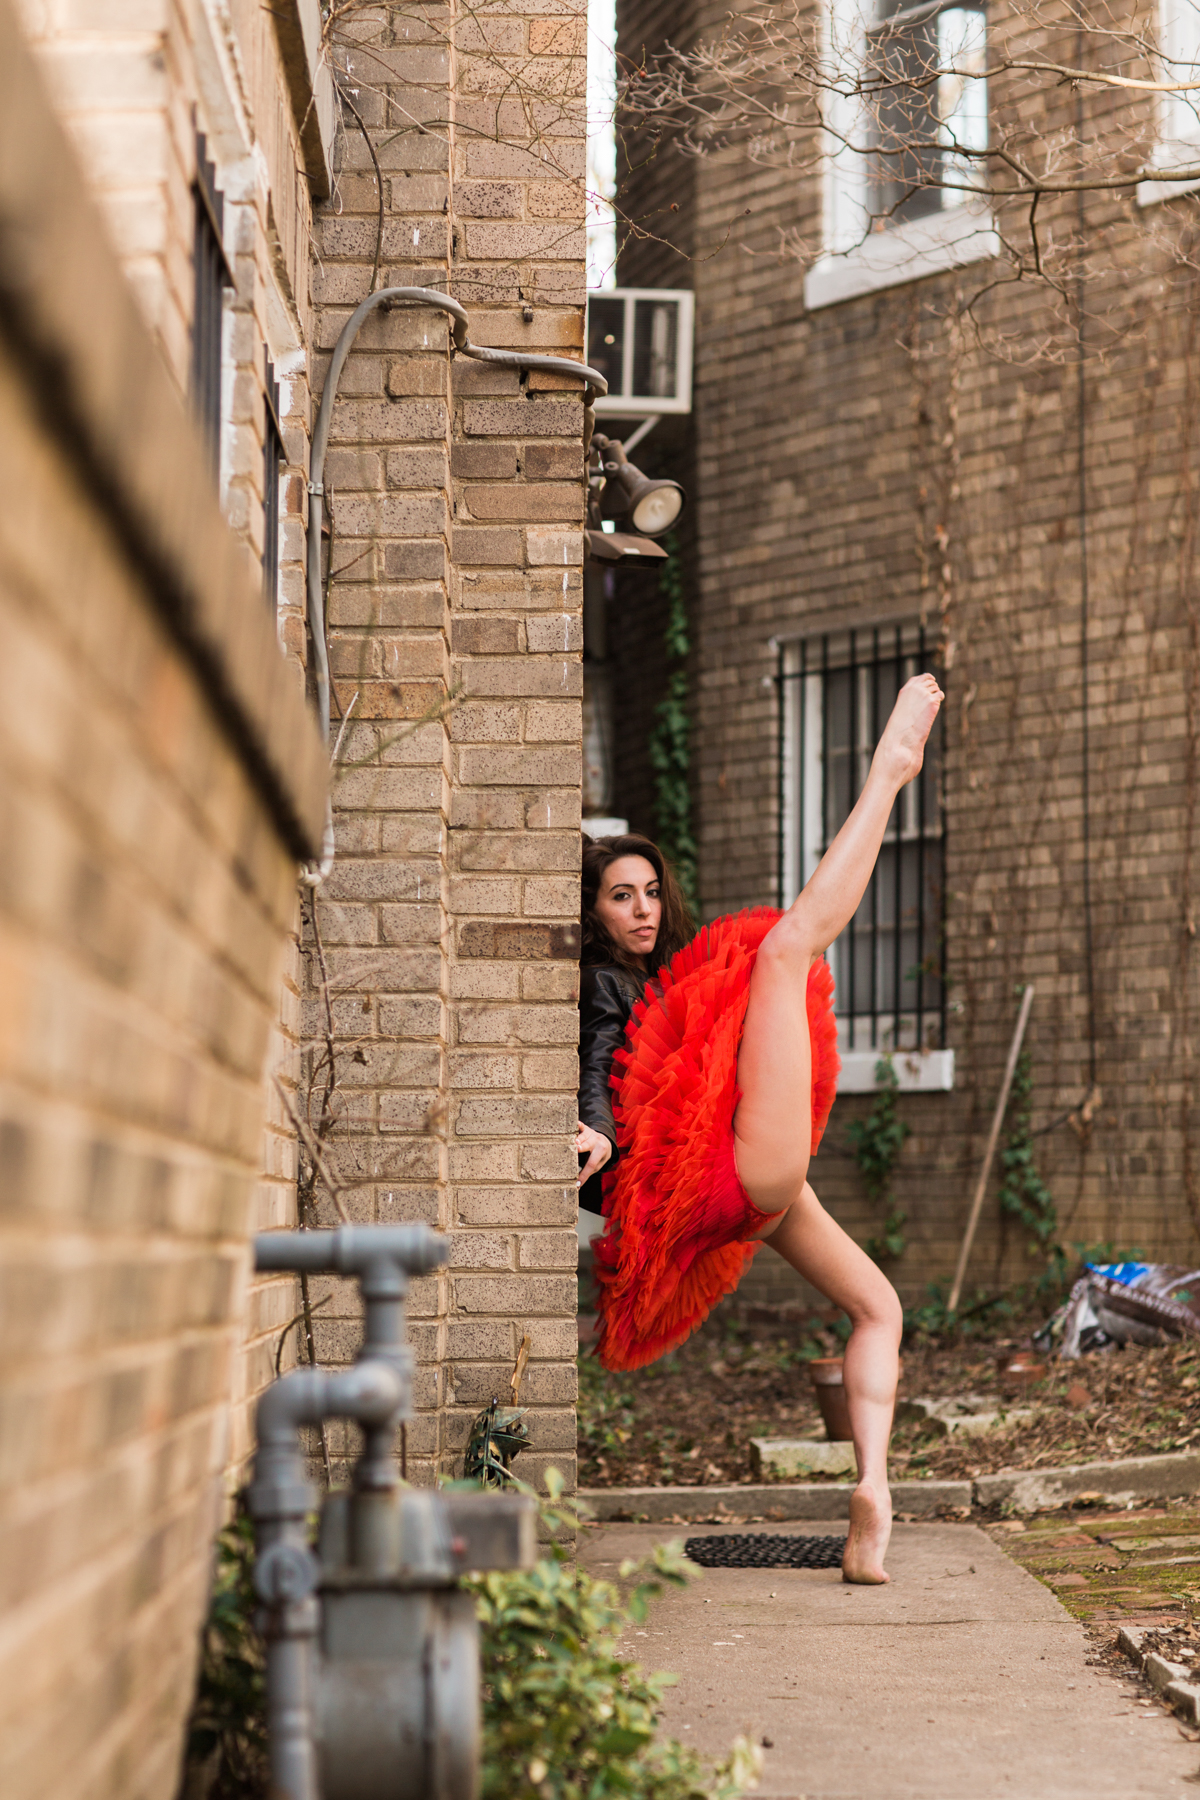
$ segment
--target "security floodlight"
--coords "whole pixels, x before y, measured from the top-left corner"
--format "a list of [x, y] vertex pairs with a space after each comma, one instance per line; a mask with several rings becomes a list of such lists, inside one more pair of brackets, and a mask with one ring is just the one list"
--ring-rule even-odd
[[667, 552], [647, 538], [619, 532], [608, 532], [601, 530], [588, 530], [585, 534], [589, 558], [594, 562], [619, 564], [625, 567], [653, 567], [667, 559]]
[[[628, 460], [623, 443], [596, 434], [592, 440], [589, 471], [589, 497], [585, 537], [588, 559], [601, 563], [617, 563], [627, 567], [652, 567], [666, 559], [667, 553], [651, 540], [669, 530], [681, 513], [687, 497], [679, 483], [668, 479], [652, 480]], [[604, 520], [628, 521], [634, 531], [605, 530]]]
[[601, 495], [601, 514], [610, 518], [628, 517], [637, 534], [651, 538], [661, 536], [675, 524], [686, 504], [686, 496], [679, 482], [668, 479], [650, 479], [628, 460], [623, 445], [618, 441], [598, 437], [595, 441], [600, 455], [600, 466], [605, 479]]

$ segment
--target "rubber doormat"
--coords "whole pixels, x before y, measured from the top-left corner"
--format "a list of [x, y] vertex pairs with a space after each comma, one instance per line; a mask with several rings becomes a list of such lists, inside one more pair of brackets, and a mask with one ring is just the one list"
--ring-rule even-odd
[[690, 1560], [702, 1567], [790, 1567], [824, 1569], [840, 1567], [846, 1540], [839, 1536], [817, 1537], [765, 1534], [743, 1534], [694, 1537], [685, 1542], [685, 1553]]

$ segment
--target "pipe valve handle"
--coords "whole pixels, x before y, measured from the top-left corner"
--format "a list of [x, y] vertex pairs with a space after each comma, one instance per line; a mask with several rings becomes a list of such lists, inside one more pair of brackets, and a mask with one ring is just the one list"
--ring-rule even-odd
[[305, 1599], [316, 1590], [320, 1572], [317, 1560], [311, 1552], [295, 1544], [280, 1542], [269, 1547], [256, 1558], [252, 1583], [258, 1596], [267, 1606], [289, 1605]]

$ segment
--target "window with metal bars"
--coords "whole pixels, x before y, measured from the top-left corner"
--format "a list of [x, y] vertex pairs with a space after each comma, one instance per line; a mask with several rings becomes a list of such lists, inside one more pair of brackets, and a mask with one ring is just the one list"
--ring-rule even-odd
[[214, 476], [219, 472], [222, 407], [222, 360], [225, 289], [234, 287], [234, 277], [223, 247], [223, 194], [217, 186], [215, 166], [208, 158], [205, 137], [196, 133], [196, 176], [193, 188], [194, 218], [193, 268], [194, 288], [192, 331], [191, 384], [192, 403], [207, 441]]
[[284, 458], [279, 410], [279, 388], [268, 351], [264, 345], [264, 388], [265, 410], [263, 447], [263, 571], [264, 593], [269, 605], [274, 607], [277, 602], [280, 518], [280, 473]]
[[[917, 625], [891, 625], [824, 635], [785, 645], [780, 656], [779, 840], [780, 906], [787, 906], [810, 877], [861, 793], [876, 743], [904, 681], [931, 666], [924, 629]], [[935, 1049], [944, 1045], [945, 995], [942, 974], [944, 875], [944, 835], [941, 798], [942, 722], [940, 715], [926, 749], [922, 774], [904, 789], [895, 805], [873, 878], [853, 920], [828, 953], [835, 980], [840, 1047], [845, 1051]]]

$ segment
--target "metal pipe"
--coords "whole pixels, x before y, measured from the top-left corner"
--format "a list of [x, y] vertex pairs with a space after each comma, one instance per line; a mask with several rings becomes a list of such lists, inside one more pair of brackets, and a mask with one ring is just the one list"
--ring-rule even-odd
[[[282, 1463], [279, 1452], [290, 1452], [303, 1480], [304, 1458], [299, 1446], [298, 1429], [302, 1424], [318, 1425], [324, 1418], [349, 1417], [368, 1427], [382, 1426], [397, 1413], [405, 1397], [402, 1376], [391, 1362], [375, 1356], [337, 1371], [317, 1368], [296, 1369], [272, 1384], [260, 1398], [255, 1415], [260, 1459], [266, 1452], [274, 1469]], [[253, 1493], [258, 1486], [257, 1460]]]
[[266, 1233], [256, 1240], [256, 1264], [259, 1270], [287, 1270], [307, 1273], [331, 1271], [358, 1277], [364, 1304], [364, 1335], [356, 1367], [392, 1367], [401, 1383], [401, 1412], [371, 1420], [352, 1407], [341, 1408], [363, 1424], [365, 1443], [354, 1474], [355, 1493], [392, 1493], [396, 1478], [393, 1454], [395, 1428], [401, 1413], [407, 1409], [412, 1379], [412, 1355], [404, 1340], [404, 1302], [410, 1275], [429, 1272], [447, 1259], [447, 1244], [422, 1223], [392, 1226], [344, 1226], [329, 1232]]
[[[298, 1434], [301, 1425], [318, 1425], [327, 1418], [351, 1417], [368, 1431], [393, 1432], [409, 1395], [407, 1373], [395, 1362], [376, 1356], [338, 1371], [310, 1368], [296, 1370], [272, 1384], [261, 1397], [256, 1408], [257, 1449], [248, 1502], [264, 1550], [307, 1551], [306, 1521], [315, 1503]], [[269, 1561], [262, 1598], [299, 1599], [299, 1576], [284, 1553]], [[282, 1583], [276, 1595], [272, 1583]]]
[[[265, 1672], [265, 1701], [268, 1724], [272, 1795], [281, 1800], [319, 1800], [313, 1727], [313, 1665], [312, 1648], [317, 1629], [314, 1617], [311, 1631], [277, 1630], [270, 1637]], [[315, 1615], [316, 1603], [312, 1599], [308, 1603]]]
[[381, 1258], [394, 1261], [404, 1273], [427, 1273], [445, 1261], [448, 1254], [447, 1242], [422, 1223], [390, 1225], [344, 1225], [332, 1230], [264, 1233], [255, 1238], [255, 1264], [258, 1272], [333, 1272], [356, 1277]]
[[[355, 1418], [364, 1428], [365, 1447], [356, 1467], [354, 1485], [357, 1493], [392, 1493], [396, 1478], [393, 1450], [396, 1425], [407, 1409], [412, 1381], [412, 1356], [404, 1340], [404, 1302], [410, 1276], [429, 1272], [447, 1260], [448, 1242], [422, 1223], [389, 1226], [344, 1226], [332, 1231], [268, 1233], [256, 1238], [255, 1255], [257, 1270], [311, 1273], [330, 1271], [358, 1277], [364, 1304], [364, 1335], [355, 1369], [337, 1374], [314, 1369], [296, 1372], [311, 1379], [305, 1388], [292, 1375], [268, 1393], [283, 1392], [283, 1398], [273, 1404], [282, 1409], [282, 1441], [295, 1426], [339, 1413]], [[399, 1384], [399, 1401], [373, 1418], [365, 1412], [360, 1390], [342, 1385], [357, 1372], [390, 1368]], [[276, 1444], [272, 1412], [262, 1412], [260, 1402], [259, 1437], [264, 1471]]]
[[579, 376], [585, 382], [585, 406], [608, 391], [607, 381], [598, 371], [568, 358], [472, 346], [468, 335], [469, 317], [460, 303], [444, 293], [420, 287], [384, 288], [366, 297], [351, 315], [339, 335], [327, 373], [312, 439], [308, 492], [310, 501], [307, 543], [307, 605], [314, 652], [318, 715], [323, 738], [328, 743], [330, 732], [330, 677], [321, 571], [321, 536], [324, 507], [324, 468], [333, 411], [340, 376], [353, 342], [367, 317], [381, 306], [418, 305], [440, 310], [449, 316], [455, 351], [474, 359], [500, 366]]
[[344, 1370], [302, 1369], [275, 1382], [260, 1398], [256, 1411], [257, 1449], [248, 1502], [259, 1542], [254, 1584], [265, 1609], [264, 1634], [267, 1642], [266, 1697], [273, 1795], [280, 1800], [319, 1800], [312, 1714], [315, 1641], [318, 1627], [316, 1588], [319, 1568], [308, 1544], [307, 1518], [315, 1502], [298, 1433], [302, 1424], [319, 1424], [331, 1416], [356, 1419], [385, 1459], [410, 1390], [406, 1371], [377, 1355]]

